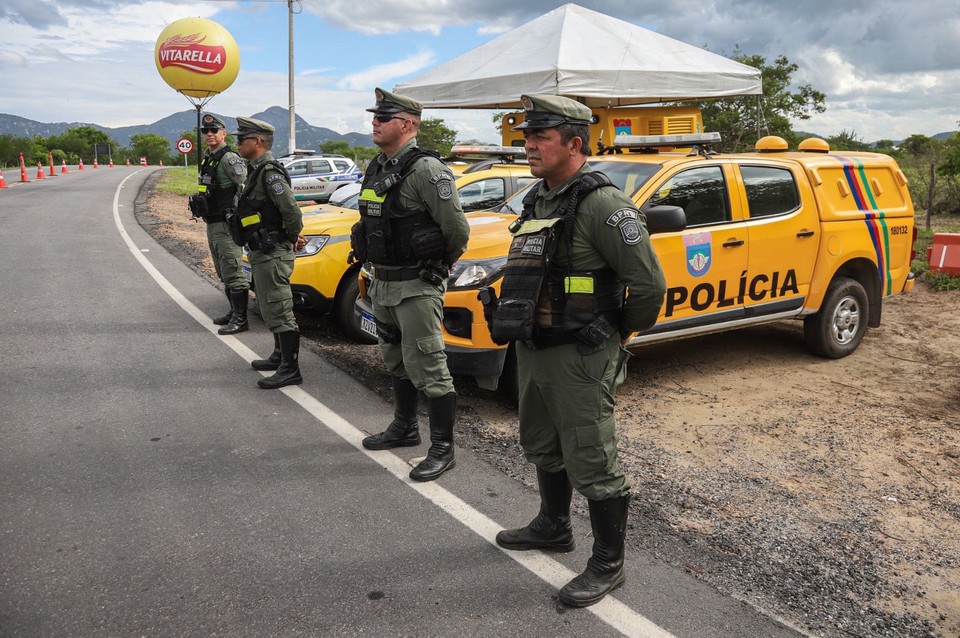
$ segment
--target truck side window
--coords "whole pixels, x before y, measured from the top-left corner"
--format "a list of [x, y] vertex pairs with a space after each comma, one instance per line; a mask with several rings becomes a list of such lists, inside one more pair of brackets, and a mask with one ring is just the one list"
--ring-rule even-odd
[[757, 218], [778, 215], [794, 211], [800, 207], [798, 190], [793, 175], [789, 170], [777, 167], [767, 167], [742, 165], [740, 169], [745, 188], [750, 218]]
[[286, 166], [287, 171], [290, 176], [294, 176], [305, 175], [307, 172], [307, 165], [306, 161], [297, 161], [299, 162], [294, 162]]
[[727, 193], [722, 171], [719, 166], [707, 166], [684, 171], [672, 177], [654, 194], [649, 203], [653, 205], [668, 205], [682, 207], [686, 215], [688, 227], [704, 225], [728, 221], [731, 219], [727, 202]]

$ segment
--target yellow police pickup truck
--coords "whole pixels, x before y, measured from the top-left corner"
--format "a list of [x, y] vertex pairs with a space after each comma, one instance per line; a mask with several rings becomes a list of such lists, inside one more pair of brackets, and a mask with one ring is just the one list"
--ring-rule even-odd
[[[665, 274], [668, 289], [658, 321], [651, 329], [631, 336], [630, 347], [787, 319], [802, 319], [806, 343], [815, 354], [830, 358], [846, 357], [858, 347], [867, 328], [880, 325], [883, 298], [911, 290], [914, 282], [910, 269], [916, 237], [913, 208], [904, 174], [890, 156], [863, 152], [832, 152], [823, 140], [810, 138], [791, 151], [780, 137], [765, 137], [757, 143], [755, 152], [729, 155], [712, 151], [720, 141], [717, 133], [694, 133], [671, 135], [618, 135], [588, 162], [628, 194], [645, 215], [653, 244]], [[507, 393], [515, 392], [515, 363], [510, 350], [491, 341], [477, 289], [489, 285], [498, 291], [510, 239], [507, 218], [473, 230], [467, 251], [453, 269], [444, 303], [444, 335], [451, 373], [476, 377], [479, 386], [494, 390], [501, 382]], [[368, 302], [361, 298], [357, 311], [368, 310]]]

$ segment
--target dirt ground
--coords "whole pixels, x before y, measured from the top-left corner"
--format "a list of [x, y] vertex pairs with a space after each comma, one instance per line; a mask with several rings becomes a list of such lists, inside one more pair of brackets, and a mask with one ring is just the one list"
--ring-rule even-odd
[[[801, 322], [786, 322], [637, 349], [618, 399], [617, 416], [621, 439], [621, 462], [633, 482], [629, 543], [683, 568], [722, 591], [781, 618], [805, 632], [819, 636], [960, 636], [960, 292], [935, 293], [921, 280], [912, 293], [885, 301], [882, 327], [870, 330], [856, 353], [841, 360], [823, 360], [807, 352]], [[457, 379], [461, 410], [458, 445], [470, 447], [505, 472], [532, 486], [536, 478], [518, 448], [516, 410], [467, 379]], [[139, 222], [185, 262], [213, 280], [202, 224], [187, 221], [185, 199], [146, 190], [137, 209]], [[307, 346], [389, 398], [389, 380], [383, 371], [376, 346], [359, 346], [346, 341], [330, 318], [299, 316]]]

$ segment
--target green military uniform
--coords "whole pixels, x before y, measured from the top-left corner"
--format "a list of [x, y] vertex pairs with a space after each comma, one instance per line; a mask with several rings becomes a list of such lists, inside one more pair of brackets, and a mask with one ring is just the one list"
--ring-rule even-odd
[[[528, 461], [550, 472], [566, 470], [573, 487], [589, 499], [602, 500], [626, 494], [630, 486], [616, 460], [617, 440], [614, 416], [614, 394], [626, 375], [626, 361], [630, 356], [617, 338], [610, 338], [604, 349], [589, 355], [579, 355], [575, 342], [535, 350], [521, 341], [517, 343], [520, 402], [520, 441]], [[575, 271], [598, 271], [608, 267], [615, 271], [629, 291], [621, 316], [620, 332], [624, 337], [655, 322], [665, 291], [663, 275], [644, 228], [642, 238], [634, 243], [625, 239], [619, 226], [607, 221], [620, 210], [636, 210], [634, 204], [617, 188], [601, 188], [590, 193], [580, 203], [573, 221], [572, 251], [565, 240], [558, 243], [553, 262], [558, 268], [570, 263]], [[537, 195], [533, 218], [542, 219], [562, 204], [569, 188], [591, 169], [585, 164], [574, 176], [549, 192], [542, 183]]]
[[[246, 177], [246, 164], [232, 149], [222, 143], [215, 148], [206, 150], [199, 171], [199, 195], [205, 198], [207, 214], [201, 217], [206, 224], [208, 245], [217, 276], [224, 283], [225, 293], [232, 307], [226, 315], [214, 319], [214, 324], [225, 326], [219, 330], [219, 334], [233, 334], [247, 330], [246, 307], [249, 285], [242, 269], [242, 249], [232, 239], [224, 217], [226, 208], [232, 205], [234, 193], [242, 187]], [[226, 126], [222, 119], [210, 113], [205, 113], [201, 121], [201, 130], [225, 130]]]
[[[376, 271], [368, 287], [380, 338], [379, 343], [384, 362], [393, 379], [396, 402], [395, 418], [386, 432], [368, 437], [362, 443], [369, 449], [385, 449], [402, 445], [417, 445], [420, 441], [417, 425], [417, 391], [422, 391], [430, 401], [432, 444], [426, 460], [410, 473], [415, 480], [431, 480], [453, 466], [452, 430], [455, 419], [455, 389], [447, 366], [442, 333], [442, 301], [449, 267], [464, 253], [469, 235], [469, 226], [461, 208], [452, 173], [439, 159], [418, 150], [415, 137], [406, 141], [389, 158], [382, 152], [366, 171], [361, 194], [361, 225], [367, 237], [389, 235], [390, 239], [382, 243], [379, 253], [372, 251], [369, 259]], [[390, 117], [420, 116], [423, 107], [416, 101], [377, 88], [377, 105], [367, 110], [390, 123]], [[421, 258], [409, 250], [407, 244], [413, 243], [409, 229], [414, 222], [436, 239], [434, 258]], [[377, 193], [392, 177], [401, 180], [390, 189]]]
[[[269, 359], [253, 361], [253, 368], [260, 370], [277, 370], [277, 376], [259, 380], [260, 387], [269, 388], [301, 382], [297, 361], [299, 348], [299, 330], [293, 310], [293, 301], [290, 279], [294, 266], [294, 246], [303, 227], [301, 210], [294, 197], [285, 171], [267, 151], [249, 162], [247, 183], [237, 197], [236, 206], [238, 215], [242, 221], [257, 212], [262, 220], [258, 236], [252, 236], [250, 225], [244, 226], [244, 237], [247, 247], [253, 282], [263, 320], [275, 337], [275, 350]], [[238, 136], [267, 135], [272, 143], [273, 125], [255, 119], [238, 117]]]
[[[541, 497], [541, 511], [527, 527], [499, 532], [496, 543], [508, 549], [570, 551], [575, 547], [569, 511], [573, 487], [588, 499], [595, 546], [586, 570], [561, 589], [559, 599], [566, 604], [578, 607], [594, 604], [623, 583], [624, 542], [629, 499], [629, 483], [617, 461], [617, 439], [614, 412], [615, 394], [625, 377], [628, 354], [620, 342], [631, 333], [654, 325], [665, 295], [665, 280], [645, 227], [645, 219], [626, 195], [590, 170], [586, 162], [570, 177], [549, 189], [544, 179], [532, 202], [527, 198], [520, 221], [511, 229], [515, 232], [497, 306], [493, 312], [493, 334], [524, 334], [516, 340], [519, 386], [520, 442], [526, 458], [536, 466]], [[521, 96], [526, 113], [520, 129], [530, 129], [528, 155], [544, 143], [548, 153], [557, 148], [565, 153], [579, 136], [585, 149], [589, 142], [590, 108], [562, 96]], [[557, 137], [540, 138], [538, 129], [558, 128]], [[566, 130], [572, 142], [562, 142]]]

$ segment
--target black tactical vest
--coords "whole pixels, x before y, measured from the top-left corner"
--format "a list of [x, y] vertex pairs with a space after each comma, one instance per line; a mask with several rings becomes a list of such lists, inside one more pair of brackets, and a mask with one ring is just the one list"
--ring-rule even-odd
[[258, 180], [261, 178], [261, 189], [265, 197], [270, 184], [267, 180], [260, 177], [266, 173], [265, 169], [270, 165], [281, 173], [274, 178], [283, 178], [289, 185], [291, 181], [286, 169], [277, 160], [270, 160], [258, 166], [248, 177], [243, 190], [238, 196], [236, 207], [245, 243], [249, 243], [249, 235], [258, 230], [263, 230], [275, 232], [283, 231], [283, 220], [279, 209], [269, 197], [262, 200], [254, 199], [249, 196]]
[[219, 164], [224, 155], [233, 149], [225, 145], [215, 153], [204, 158], [201, 164], [198, 179], [200, 194], [206, 196], [208, 214], [204, 216], [204, 220], [208, 223], [224, 221], [224, 210], [232, 206], [237, 190], [235, 186], [224, 187], [220, 186], [217, 173]]
[[592, 172], [584, 175], [569, 190], [559, 208], [542, 219], [533, 218], [538, 189], [534, 188], [525, 196], [523, 213], [511, 227], [514, 235], [509, 252], [499, 299], [494, 311], [491, 335], [496, 342], [519, 340], [540, 348], [576, 341], [576, 334], [602, 315], [615, 327], [619, 325], [625, 287], [610, 268], [593, 271], [574, 271], [568, 243], [567, 264], [555, 263], [554, 259], [559, 241], [572, 241], [574, 217], [580, 201], [597, 188], [614, 186], [602, 172]]
[[354, 252], [363, 259], [379, 265], [398, 266], [412, 266], [423, 260], [438, 259], [443, 256], [443, 238], [439, 227], [427, 212], [415, 212], [408, 214], [399, 204], [399, 185], [410, 174], [414, 162], [425, 156], [440, 157], [436, 152], [414, 147], [399, 159], [389, 160], [381, 172], [368, 171], [363, 180], [359, 202], [362, 231], [358, 240], [366, 246], [354, 246]]

